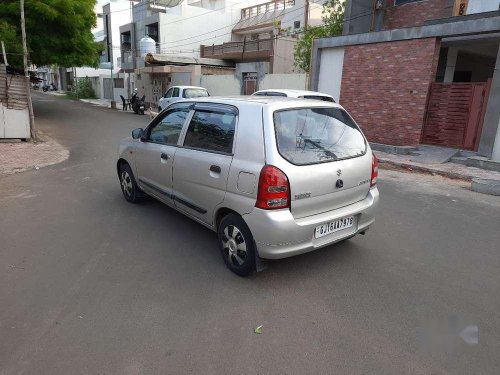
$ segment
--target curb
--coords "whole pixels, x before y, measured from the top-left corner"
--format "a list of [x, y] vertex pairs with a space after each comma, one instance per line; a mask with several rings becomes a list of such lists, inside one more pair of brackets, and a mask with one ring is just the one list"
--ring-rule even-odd
[[438, 175], [452, 179], [462, 180], [470, 182], [475, 176], [467, 175], [446, 171], [438, 170], [428, 167], [417, 166], [413, 164], [409, 163], [390, 161], [391, 160], [378, 159], [380, 164], [385, 164], [394, 166], [410, 170], [410, 171], [414, 171], [426, 173], [434, 175]]
[[473, 191], [485, 194], [497, 196], [500, 196], [500, 180], [482, 179], [476, 178], [472, 180], [471, 187], [472, 191]]

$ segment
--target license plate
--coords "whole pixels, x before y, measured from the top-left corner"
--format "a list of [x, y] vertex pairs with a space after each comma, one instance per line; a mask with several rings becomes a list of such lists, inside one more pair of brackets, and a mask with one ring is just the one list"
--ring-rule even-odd
[[338, 231], [348, 228], [352, 227], [354, 224], [354, 216], [351, 216], [333, 221], [316, 227], [315, 230], [315, 238], [319, 238]]

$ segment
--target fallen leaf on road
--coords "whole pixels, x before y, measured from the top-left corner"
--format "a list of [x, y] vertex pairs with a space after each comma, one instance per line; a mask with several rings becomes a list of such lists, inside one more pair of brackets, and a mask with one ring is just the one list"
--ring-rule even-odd
[[255, 334], [262, 334], [262, 328], [263, 326], [261, 325], [257, 327], [256, 327], [254, 331]]

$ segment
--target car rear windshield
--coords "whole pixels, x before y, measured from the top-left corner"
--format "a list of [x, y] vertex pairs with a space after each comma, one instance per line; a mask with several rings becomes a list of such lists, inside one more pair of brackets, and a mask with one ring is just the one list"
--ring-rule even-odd
[[188, 88], [184, 90], [183, 95], [184, 98], [189, 98], [204, 97], [208, 97], [209, 95], [208, 91], [203, 89], [192, 88]]
[[356, 157], [365, 154], [367, 146], [363, 135], [352, 119], [343, 109], [329, 107], [327, 108], [307, 108], [283, 110], [274, 112], [274, 124], [279, 153], [288, 161], [296, 165], [307, 165]]

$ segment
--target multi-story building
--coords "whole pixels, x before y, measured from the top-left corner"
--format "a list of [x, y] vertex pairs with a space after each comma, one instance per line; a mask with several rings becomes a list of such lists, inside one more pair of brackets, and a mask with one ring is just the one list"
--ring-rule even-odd
[[499, 52], [500, 36], [500, 0], [347, 0], [343, 36], [316, 40], [314, 44], [311, 78], [311, 87], [331, 94], [354, 115], [370, 141], [394, 145], [407, 145], [430, 144], [474, 151], [485, 157], [500, 160], [500, 57]]
[[[122, 61], [121, 71], [130, 75], [135, 87], [139, 89], [140, 95], [146, 95], [146, 101], [155, 104], [164, 92], [172, 85], [199, 85], [201, 74], [226, 74], [234, 72], [234, 65], [221, 60], [200, 58], [199, 47], [201, 41], [209, 40], [214, 43], [221, 43], [231, 40], [231, 26], [238, 22], [241, 8], [255, 1], [248, 0], [157, 0], [153, 2], [148, 0], [135, 0], [132, 6], [132, 21], [120, 27], [120, 45]], [[141, 54], [141, 41], [145, 36], [154, 40], [156, 47], [150, 54], [147, 61], [143, 50]]]
[[321, 24], [321, 14], [322, 8], [321, 3], [311, 1], [306, 5], [306, 0], [276, 0], [268, 2], [263, 2], [241, 9], [241, 17], [231, 29], [231, 40], [223, 44], [211, 43], [205, 43], [199, 47], [201, 57], [222, 59], [235, 62], [237, 78], [242, 80], [242, 94], [250, 94], [257, 90], [257, 83], [265, 74], [295, 73], [299, 70], [295, 67], [293, 56], [294, 47], [307, 19], [308, 25], [313, 27]]
[[[293, 49], [298, 36], [297, 32], [303, 28], [307, 12], [309, 25], [314, 26], [321, 22], [321, 4], [310, 0], [308, 13], [305, 0], [279, 0], [268, 2], [256, 0], [157, 0], [153, 2], [148, 0], [135, 0], [132, 6], [132, 22], [120, 27], [121, 71], [131, 75], [131, 80], [148, 102], [156, 103], [163, 93], [172, 85], [199, 85], [202, 76], [213, 75], [234, 75], [241, 84], [241, 89], [236, 93], [250, 93], [257, 89], [255, 82], [268, 73], [294, 73]], [[156, 47], [147, 57], [140, 51], [141, 40], [146, 36], [153, 39]], [[228, 90], [227, 94], [235, 92]]]

